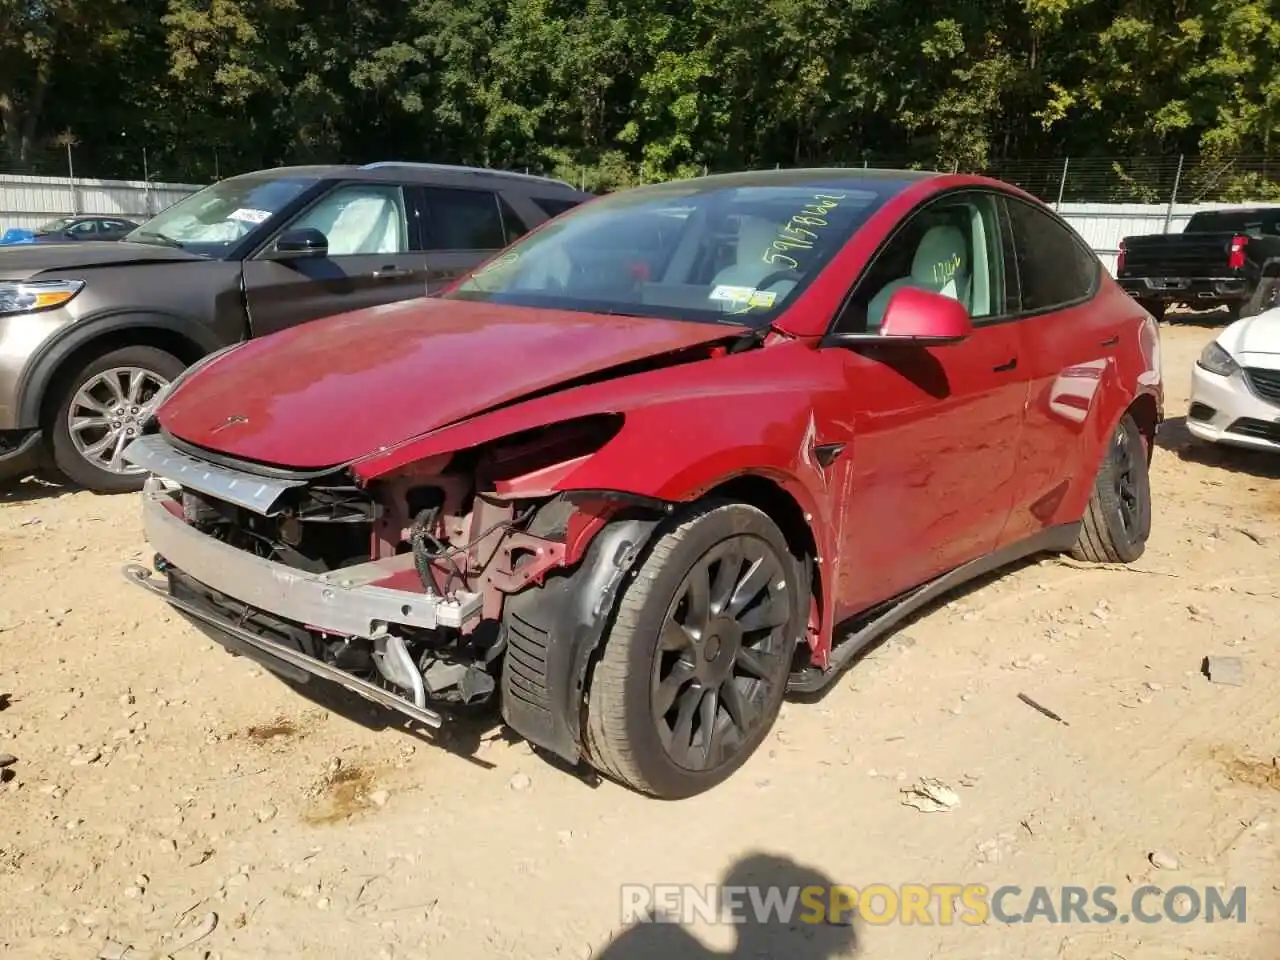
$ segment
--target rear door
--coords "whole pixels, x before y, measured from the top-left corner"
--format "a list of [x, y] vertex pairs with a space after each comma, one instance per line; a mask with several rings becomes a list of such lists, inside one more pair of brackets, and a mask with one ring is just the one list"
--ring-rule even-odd
[[424, 245], [426, 253], [428, 295], [438, 293], [452, 282], [480, 264], [526, 231], [526, 227], [500, 194], [490, 189], [425, 186], [421, 188], [424, 210]]
[[[426, 289], [426, 264], [421, 247], [417, 210], [409, 190], [403, 184], [387, 182], [340, 183], [282, 226], [259, 251], [245, 261], [243, 269], [246, 301], [252, 329], [256, 337], [328, 315], [424, 296]], [[277, 259], [274, 244], [283, 231], [312, 228], [324, 234], [329, 244], [327, 257]]]
[[1004, 202], [1013, 245], [1011, 278], [1017, 285], [1016, 327], [1021, 341], [1020, 358], [1029, 387], [1026, 415], [1018, 452], [1018, 486], [1008, 526], [1000, 538], [1002, 545], [1024, 540], [1049, 527], [1080, 519], [1064, 515], [1075, 508], [1072, 493], [1092, 483], [1100, 443], [1106, 431], [1107, 397], [1116, 390], [1117, 357], [1139, 345], [1126, 341], [1137, 336], [1142, 311], [1127, 297], [1099, 298], [1103, 268], [1093, 251], [1067, 226], [1043, 208], [1010, 196]]

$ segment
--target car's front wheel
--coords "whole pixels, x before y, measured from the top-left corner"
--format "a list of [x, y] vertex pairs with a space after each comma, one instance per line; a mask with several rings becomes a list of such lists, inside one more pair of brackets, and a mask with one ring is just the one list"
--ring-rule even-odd
[[76, 484], [98, 493], [120, 493], [141, 490], [146, 474], [123, 459], [122, 451], [137, 437], [160, 391], [185, 368], [181, 360], [165, 351], [145, 346], [130, 346], [99, 355], [61, 382], [60, 392], [45, 428], [54, 465], [61, 473]]
[[1072, 556], [1079, 560], [1093, 562], [1130, 563], [1142, 556], [1150, 533], [1152, 512], [1147, 442], [1131, 415], [1125, 414], [1111, 439], [1098, 473]]
[[661, 534], [624, 592], [588, 689], [586, 735], [588, 759], [603, 773], [637, 790], [663, 799], [679, 799], [703, 792], [731, 777], [763, 741], [778, 714], [807, 607], [797, 564], [780, 530], [765, 513], [746, 504], [719, 502], [699, 505]]

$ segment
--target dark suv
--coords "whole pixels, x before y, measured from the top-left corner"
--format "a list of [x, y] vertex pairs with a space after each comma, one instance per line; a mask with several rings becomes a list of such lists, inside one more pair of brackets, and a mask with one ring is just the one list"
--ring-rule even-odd
[[163, 389], [193, 362], [227, 345], [329, 315], [432, 294], [527, 231], [591, 197], [561, 181], [521, 174], [447, 165], [383, 162], [355, 166], [286, 167], [246, 174], [218, 182], [177, 203], [118, 241], [0, 247], [0, 478], [27, 472], [48, 462], [77, 484], [103, 493], [141, 489], [143, 474], [120, 457]]

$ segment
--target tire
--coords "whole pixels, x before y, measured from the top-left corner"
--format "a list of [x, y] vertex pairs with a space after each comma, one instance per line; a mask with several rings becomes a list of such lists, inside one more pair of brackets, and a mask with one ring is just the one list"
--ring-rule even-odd
[[[801, 569], [777, 526], [762, 511], [744, 504], [719, 501], [699, 504], [661, 533], [619, 600], [617, 612], [588, 686], [585, 737], [587, 759], [600, 773], [645, 794], [664, 799], [681, 799], [702, 793], [727, 780], [752, 754], [770, 731], [782, 703], [798, 637], [806, 626], [810, 598], [801, 596]], [[687, 631], [678, 621], [691, 625], [699, 619], [686, 596], [688, 584], [705, 572], [706, 608], [714, 615], [719, 605], [738, 614], [711, 616], [709, 629]], [[735, 548], [740, 552], [735, 587], [720, 579]], [[681, 719], [689, 720], [688, 752], [681, 750]], [[670, 692], [671, 704], [661, 717], [656, 698]], [[710, 737], [703, 718], [711, 713]], [[718, 605], [715, 600], [728, 596], [730, 604]], [[664, 634], [670, 649], [662, 650]]]
[[1138, 299], [1138, 304], [1152, 316], [1157, 321], [1162, 321], [1166, 314], [1168, 305], [1165, 301]]
[[1147, 444], [1131, 415], [1125, 414], [1109, 442], [1085, 513], [1077, 542], [1071, 552], [1072, 557], [1081, 561], [1101, 563], [1133, 563], [1144, 553], [1151, 526], [1151, 503]]
[[[75, 432], [87, 450], [105, 437], [110, 437], [105, 453], [115, 453], [118, 440], [129, 441], [131, 427], [135, 435], [149, 412], [148, 403], [159, 387], [172, 381], [185, 367], [181, 360], [165, 351], [145, 346], [128, 346], [96, 357], [60, 383], [51, 416], [44, 426], [52, 460], [58, 471], [77, 485], [98, 493], [123, 493], [141, 490], [146, 474], [117, 461], [120, 469], [113, 471], [105, 461], [87, 457], [73, 435], [70, 423], [73, 410], [81, 423], [95, 422]], [[136, 403], [113, 406], [108, 381], [116, 380], [121, 392], [127, 394], [135, 378], [141, 383]], [[97, 401], [97, 410], [80, 399], [86, 389], [88, 398]], [[117, 371], [135, 371], [123, 380]], [[99, 409], [107, 411], [105, 416], [93, 416]]]
[[1262, 277], [1259, 281], [1254, 291], [1246, 301], [1233, 307], [1231, 316], [1233, 320], [1255, 316], [1276, 306], [1277, 296], [1280, 291], [1280, 281], [1273, 277]]

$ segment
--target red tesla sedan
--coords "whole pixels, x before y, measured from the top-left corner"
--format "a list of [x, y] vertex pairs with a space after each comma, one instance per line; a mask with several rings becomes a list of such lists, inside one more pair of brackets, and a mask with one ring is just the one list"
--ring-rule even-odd
[[992, 179], [893, 171], [823, 169], [743, 173], [644, 187], [590, 201], [526, 236], [439, 297], [354, 312], [227, 348], [177, 379], [126, 458], [149, 471], [143, 516], [158, 575], [134, 564], [126, 572], [221, 640], [295, 679], [337, 683], [432, 727], [460, 704], [498, 703], [508, 725], [533, 744], [660, 798], [690, 797], [730, 777], [766, 737], [787, 691], [815, 691], [906, 615], [971, 578], [1040, 551], [1068, 551], [1088, 561], [1129, 562], [1142, 554], [1152, 518], [1147, 469], [1163, 407], [1158, 328], [1062, 219], [1032, 197]]

